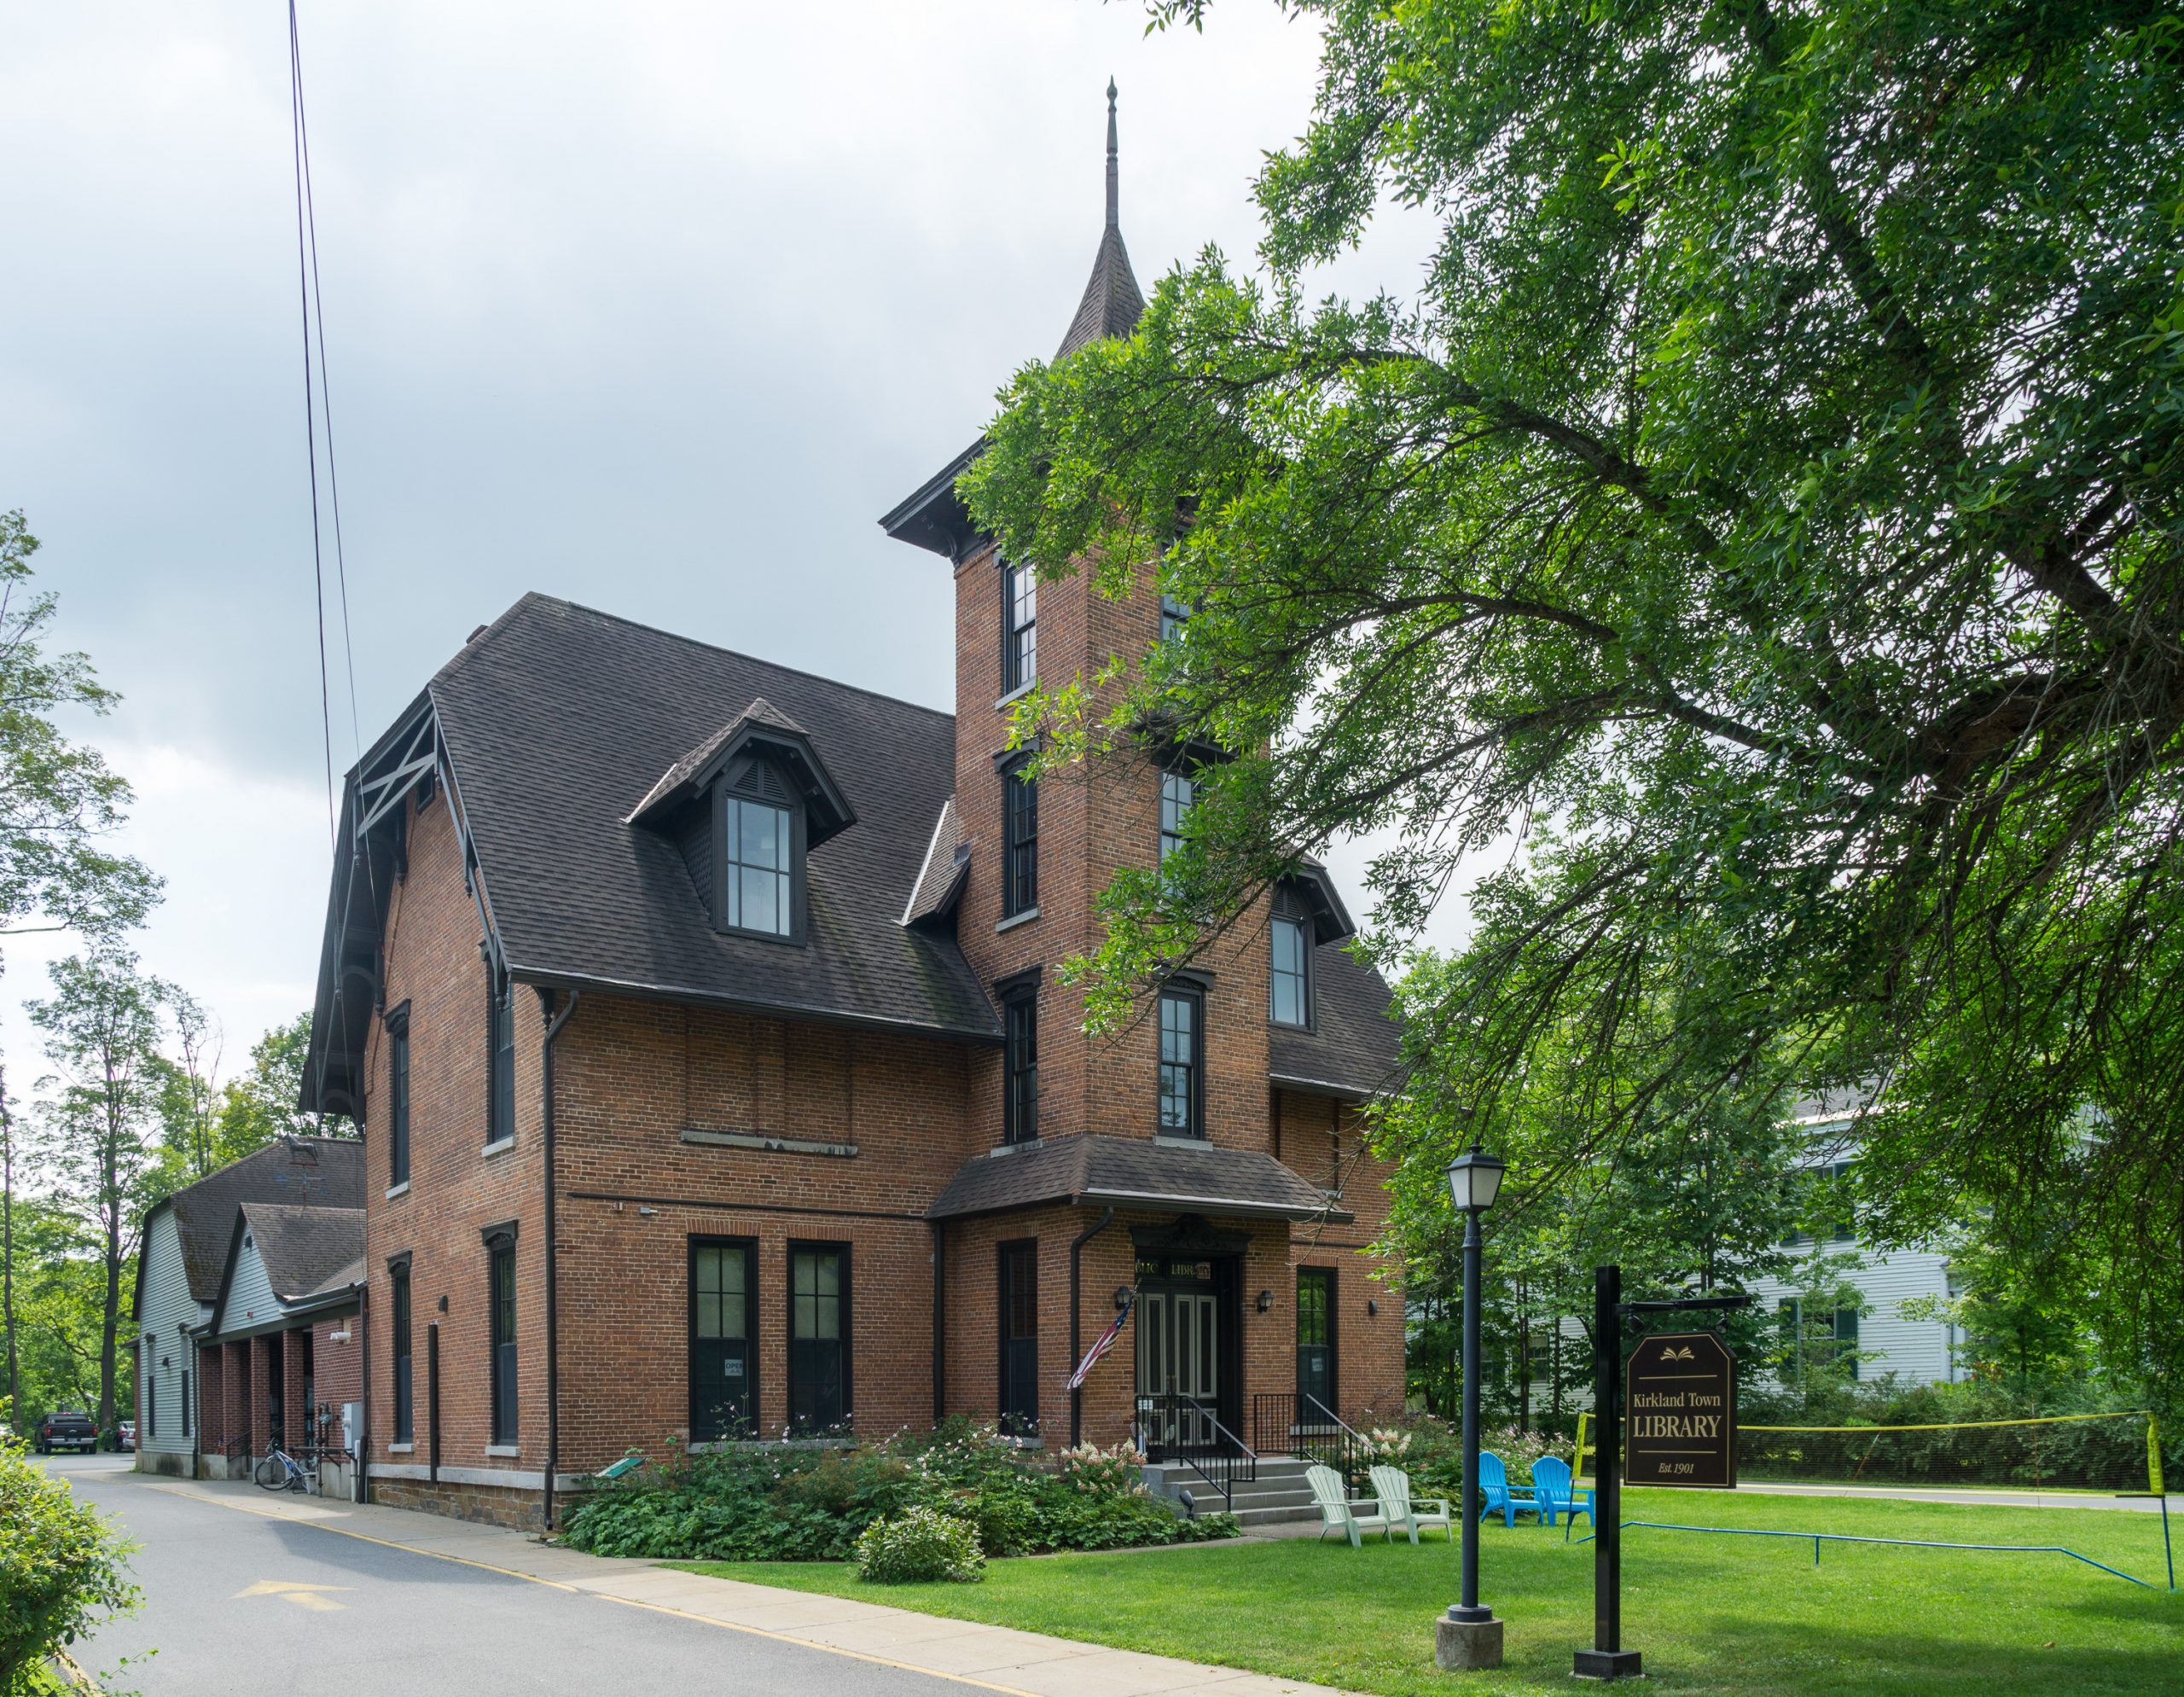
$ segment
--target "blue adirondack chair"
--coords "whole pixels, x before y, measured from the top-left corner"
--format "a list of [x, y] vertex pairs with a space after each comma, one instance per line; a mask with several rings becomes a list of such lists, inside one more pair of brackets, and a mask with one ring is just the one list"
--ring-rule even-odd
[[1594, 1491], [1592, 1487], [1576, 1489], [1569, 1464], [1550, 1455], [1536, 1461], [1531, 1468], [1535, 1496], [1540, 1504], [1543, 1522], [1550, 1527], [1557, 1524], [1558, 1515], [1567, 1515], [1571, 1522], [1581, 1514], [1597, 1528], [1594, 1512]]
[[1512, 1488], [1502, 1460], [1490, 1450], [1480, 1452], [1478, 1479], [1481, 1520], [1497, 1511], [1502, 1514], [1506, 1526], [1513, 1528], [1518, 1512], [1541, 1514], [1540, 1506], [1532, 1493]]

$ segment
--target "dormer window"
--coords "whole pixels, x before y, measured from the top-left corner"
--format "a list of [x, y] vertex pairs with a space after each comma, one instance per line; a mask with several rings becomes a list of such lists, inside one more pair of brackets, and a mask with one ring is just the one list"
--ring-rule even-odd
[[679, 849], [716, 931], [778, 941], [804, 942], [807, 904], [806, 863], [810, 851], [855, 823], [856, 816], [805, 733], [788, 717], [761, 698], [673, 764], [631, 814], [628, 823], [666, 835]]
[[1308, 1028], [1311, 1024], [1310, 969], [1313, 939], [1311, 924], [1301, 898], [1287, 888], [1276, 896], [1270, 926], [1270, 1017], [1276, 1025]]
[[754, 762], [746, 787], [757, 794], [723, 790], [723, 811], [720, 834], [722, 872], [721, 910], [723, 927], [787, 938], [793, 934], [795, 811], [789, 805], [765, 799], [767, 790], [780, 788], [778, 776]]

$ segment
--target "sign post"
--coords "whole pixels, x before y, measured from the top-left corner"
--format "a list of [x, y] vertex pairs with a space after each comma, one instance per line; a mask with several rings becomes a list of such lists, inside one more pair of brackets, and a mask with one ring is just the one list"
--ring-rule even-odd
[[1575, 1653], [1573, 1673], [1582, 1678], [1610, 1680], [1642, 1676], [1641, 1653], [1621, 1647], [1620, 1572], [1621, 1496], [1627, 1439], [1630, 1482], [1720, 1489], [1735, 1486], [1735, 1357], [1713, 1333], [1663, 1334], [1641, 1339], [1630, 1353], [1626, 1375], [1622, 1340], [1627, 1322], [1640, 1313], [1726, 1310], [1750, 1305], [1750, 1296], [1702, 1297], [1625, 1303], [1620, 1299], [1620, 1267], [1595, 1268], [1595, 1344], [1594, 1645]]
[[1595, 1268], [1594, 1336], [1596, 1363], [1595, 1409], [1594, 1577], [1594, 1647], [1576, 1652], [1573, 1671], [1577, 1677], [1610, 1680], [1641, 1675], [1641, 1653], [1620, 1648], [1620, 1435], [1618, 1371], [1621, 1364], [1623, 1313], [1619, 1265]]

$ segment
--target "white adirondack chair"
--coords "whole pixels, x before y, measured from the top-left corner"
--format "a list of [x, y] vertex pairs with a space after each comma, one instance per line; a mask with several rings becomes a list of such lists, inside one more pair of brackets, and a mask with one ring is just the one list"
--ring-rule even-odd
[[1378, 1508], [1378, 1504], [1348, 1501], [1343, 1476], [1322, 1464], [1308, 1467], [1305, 1476], [1322, 1517], [1321, 1541], [1330, 1529], [1345, 1530], [1353, 1548], [1361, 1547], [1362, 1531], [1376, 1530], [1389, 1533], [1389, 1523], [1380, 1513], [1359, 1514], [1358, 1509]]
[[1439, 1526], [1453, 1539], [1452, 1510], [1445, 1498], [1413, 1498], [1407, 1473], [1393, 1466], [1382, 1464], [1369, 1468], [1380, 1517], [1389, 1526], [1391, 1541], [1395, 1526], [1406, 1529], [1414, 1545], [1420, 1543], [1419, 1529]]

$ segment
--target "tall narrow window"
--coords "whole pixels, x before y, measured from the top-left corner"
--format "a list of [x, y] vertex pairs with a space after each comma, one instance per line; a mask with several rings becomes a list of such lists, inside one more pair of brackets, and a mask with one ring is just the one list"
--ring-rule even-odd
[[1855, 1380], [1860, 1378], [1859, 1345], [1860, 1313], [1856, 1308], [1838, 1308], [1833, 1311], [1834, 1361], [1845, 1370], [1848, 1377]]
[[407, 1445], [413, 1442], [412, 1351], [411, 1289], [410, 1267], [405, 1261], [392, 1269], [392, 1336], [393, 1443]]
[[1297, 1370], [1298, 1422], [1304, 1426], [1332, 1424], [1335, 1406], [1334, 1293], [1336, 1275], [1333, 1269], [1301, 1268], [1298, 1270], [1296, 1367]]
[[1006, 1081], [1004, 1142], [1013, 1144], [1030, 1141], [1038, 1136], [1038, 1070], [1036, 987], [1027, 986], [1013, 992], [1005, 1003], [1004, 1061]]
[[800, 1433], [826, 1433], [841, 1428], [850, 1416], [850, 1252], [848, 1245], [790, 1244], [789, 1250], [790, 1292], [789, 1407], [791, 1427]]
[[1161, 774], [1159, 858], [1163, 864], [1183, 845], [1186, 822], [1194, 799], [1194, 782], [1188, 775], [1169, 770]]
[[387, 1119], [389, 1188], [409, 1183], [410, 1159], [410, 1037], [407, 1004], [387, 1018], [388, 1059]]
[[179, 1387], [181, 1435], [186, 1438], [192, 1435], [193, 1427], [192, 1404], [193, 1372], [186, 1368], [181, 1372]]
[[793, 928], [791, 861], [793, 818], [788, 808], [731, 796], [725, 802], [726, 924], [732, 927], [782, 936], [791, 935]]
[[1170, 988], [1161, 991], [1159, 1011], [1159, 1130], [1165, 1135], [1202, 1137], [1203, 997], [1194, 989]]
[[751, 1436], [756, 1427], [756, 1245], [749, 1241], [692, 1238], [689, 1251], [689, 1312], [690, 1435], [694, 1442]]
[[1019, 762], [1003, 772], [1006, 837], [1003, 901], [1004, 915], [1011, 917], [1033, 910], [1038, 904], [1038, 790], [1026, 762]]
[[497, 1240], [491, 1248], [489, 1291], [491, 1338], [491, 1407], [490, 1444], [503, 1447], [517, 1444], [516, 1304], [514, 1241], [505, 1237]]
[[1039, 1415], [1038, 1384], [1037, 1243], [1032, 1239], [999, 1245], [999, 1416], [1002, 1431], [1011, 1435], [1030, 1435], [1037, 1432]]
[[148, 1352], [144, 1363], [144, 1401], [145, 1437], [156, 1438], [158, 1432], [158, 1382], [156, 1375], [151, 1369], [152, 1363]]
[[1172, 596], [1163, 593], [1160, 604], [1160, 641], [1171, 642], [1184, 632], [1191, 615], [1190, 608]]
[[1275, 1023], [1303, 1028], [1310, 1023], [1310, 940], [1305, 920], [1276, 910], [1271, 923], [1270, 1015]]
[[1030, 567], [1004, 563], [1001, 573], [1003, 636], [1002, 682], [1005, 694], [1034, 683], [1037, 677], [1037, 585], [1035, 572]]
[[504, 972], [493, 971], [489, 995], [489, 1113], [486, 1140], [488, 1146], [498, 1145], [513, 1138], [514, 1127], [514, 983]]

